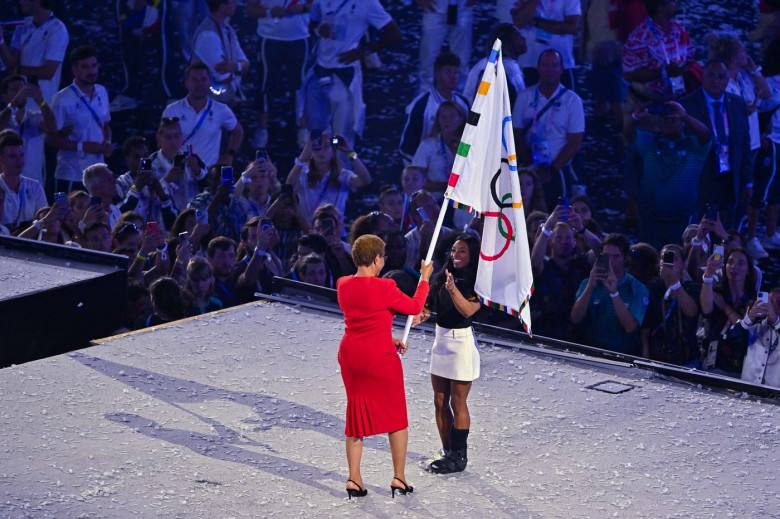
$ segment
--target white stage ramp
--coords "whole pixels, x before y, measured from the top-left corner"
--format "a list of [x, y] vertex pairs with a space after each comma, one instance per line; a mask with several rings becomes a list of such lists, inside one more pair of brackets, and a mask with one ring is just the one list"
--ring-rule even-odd
[[[780, 518], [780, 424], [776, 402], [720, 393], [654, 378], [650, 372], [619, 365], [586, 363], [487, 345], [481, 348], [483, 376], [475, 382], [470, 398], [472, 421], [468, 467], [464, 473], [439, 477], [420, 469], [421, 462], [439, 449], [427, 366], [432, 334], [413, 331], [404, 364], [410, 420], [408, 479], [415, 493], [390, 499], [391, 464], [385, 436], [367, 439], [363, 459], [363, 477], [370, 494], [350, 503], [344, 490], [347, 474], [343, 439], [345, 399], [336, 356], [343, 325], [341, 315], [277, 303], [257, 303], [143, 332], [109, 339], [88, 349], [0, 370], [0, 517], [117, 517], [222, 518], [290, 517], [691, 518]], [[606, 389], [625, 390], [615, 394], [588, 387], [609, 380]]]

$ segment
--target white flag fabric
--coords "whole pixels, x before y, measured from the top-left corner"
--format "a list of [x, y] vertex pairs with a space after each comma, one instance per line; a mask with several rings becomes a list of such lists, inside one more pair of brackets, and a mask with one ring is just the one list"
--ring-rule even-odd
[[483, 231], [475, 291], [486, 305], [521, 318], [526, 331], [531, 332], [529, 299], [533, 290], [533, 281], [523, 207], [519, 181], [508, 90], [501, 52], [501, 41], [496, 39], [463, 133], [445, 194], [457, 208], [468, 210], [483, 219]]

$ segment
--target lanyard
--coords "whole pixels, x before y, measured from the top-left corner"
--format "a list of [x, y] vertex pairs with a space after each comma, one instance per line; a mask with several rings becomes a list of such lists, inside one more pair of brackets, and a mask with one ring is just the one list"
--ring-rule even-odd
[[[27, 45], [30, 41], [35, 32], [45, 27], [51, 23], [55, 18], [52, 12], [49, 17], [42, 24], [38, 26], [32, 25], [33, 29], [29, 33], [23, 42], [20, 48], [20, 54], [23, 47]], [[44, 37], [46, 34], [44, 32]]]
[[351, 0], [343, 0], [336, 8], [336, 9], [330, 12], [325, 14], [334, 16], [339, 13], [339, 11]]
[[89, 102], [85, 99], [86, 95], [81, 92], [75, 85], [71, 84], [70, 87], [74, 93], [87, 108], [91, 114], [99, 129], [103, 132], [103, 123], [101, 122], [99, 117]]
[[195, 126], [187, 137], [184, 139], [183, 144], [188, 142], [195, 134], [200, 128], [205, 120], [206, 116], [210, 111], [214, 102], [210, 98], [207, 105], [204, 109]]
[[[534, 96], [534, 105], [532, 128], [535, 129], [537, 125], [537, 120], [554, 105], [557, 100], [562, 96], [566, 89], [563, 85], [559, 85], [557, 92], [547, 103], [542, 109], [537, 112], [539, 101], [539, 94], [540, 92], [538, 84]], [[548, 117], [545, 129], [545, 134], [546, 134], [552, 119], [552, 113]]]
[[[671, 60], [666, 49], [666, 41], [661, 31], [654, 23], [650, 17], [648, 16], [647, 21], [648, 26], [661, 43], [661, 47], [664, 55], [664, 61], [667, 65], [671, 63]], [[675, 46], [675, 54], [674, 58], [677, 59], [680, 57], [679, 42], [679, 38], [674, 29], [672, 29], [670, 36], [674, 42]]]

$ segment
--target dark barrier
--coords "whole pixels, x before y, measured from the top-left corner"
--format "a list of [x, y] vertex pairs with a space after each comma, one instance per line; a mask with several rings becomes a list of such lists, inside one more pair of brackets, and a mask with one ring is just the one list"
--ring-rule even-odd
[[[0, 290], [0, 368], [59, 354], [89, 346], [90, 340], [108, 336], [122, 326], [126, 311], [127, 289], [127, 257], [24, 239], [0, 236], [0, 276], [5, 277]], [[10, 279], [15, 271], [21, 279]]]

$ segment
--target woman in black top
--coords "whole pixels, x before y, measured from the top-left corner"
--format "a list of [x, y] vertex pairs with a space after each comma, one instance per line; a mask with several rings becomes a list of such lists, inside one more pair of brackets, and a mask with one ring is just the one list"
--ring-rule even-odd
[[479, 377], [479, 355], [471, 325], [472, 317], [481, 307], [474, 289], [480, 246], [479, 238], [471, 234], [461, 234], [456, 239], [444, 269], [437, 275], [432, 284], [427, 306], [414, 322], [418, 323], [428, 318], [431, 310], [436, 311], [436, 334], [431, 356], [431, 377], [434, 394], [436, 421], [443, 448], [443, 456], [436, 459], [430, 464], [430, 470], [436, 473], [450, 473], [464, 470], [467, 463], [467, 441], [470, 425], [470, 418], [466, 401], [474, 379]]

